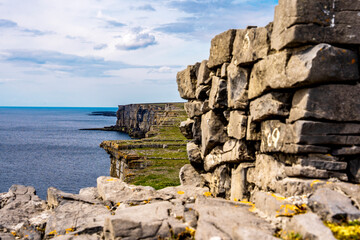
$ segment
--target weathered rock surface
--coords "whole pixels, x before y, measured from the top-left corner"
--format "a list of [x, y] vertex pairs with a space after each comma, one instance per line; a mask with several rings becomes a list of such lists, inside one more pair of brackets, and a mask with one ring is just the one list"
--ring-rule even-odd
[[0, 193], [0, 226], [10, 229], [16, 229], [20, 227], [23, 222], [29, 221], [33, 218], [41, 214], [45, 209], [45, 202], [39, 198], [36, 194], [35, 188], [30, 186], [16, 185], [12, 185], [7, 193]]
[[203, 187], [205, 184], [204, 178], [196, 171], [192, 165], [188, 164], [186, 164], [180, 169], [179, 176], [180, 181], [181, 185], [187, 185], [197, 187]]
[[214, 37], [211, 42], [210, 54], [208, 63], [207, 64], [208, 67], [211, 68], [221, 65], [226, 62], [230, 62], [232, 54], [233, 48], [233, 42], [235, 38], [236, 31], [233, 29], [231, 29]]
[[202, 165], [203, 161], [202, 162], [202, 157], [200, 148], [197, 144], [192, 141], [191, 141], [187, 143], [187, 152], [188, 158], [191, 164], [198, 166]]
[[199, 64], [195, 64], [197, 65], [189, 65], [186, 70], [180, 71], [177, 75], [177, 79], [176, 79], [178, 86], [178, 90], [180, 94], [181, 97], [185, 99], [195, 99], [196, 86], [197, 82], [197, 77], [196, 73], [199, 66]]
[[212, 84], [209, 97], [209, 108], [212, 109], [219, 108], [223, 108], [227, 106], [227, 85], [226, 81], [218, 77], [214, 76], [213, 78], [212, 76]]
[[277, 189], [278, 181], [286, 177], [285, 172], [285, 165], [277, 160], [272, 156], [263, 154], [256, 155], [255, 168], [249, 169], [247, 176], [247, 181], [254, 184], [263, 190], [273, 189]]
[[290, 106], [289, 102], [291, 94], [287, 93], [273, 92], [265, 95], [261, 97], [256, 99], [250, 103], [250, 114], [253, 121], [263, 121], [267, 119], [281, 117], [287, 117], [290, 112]]
[[[284, 124], [277, 120], [273, 120], [262, 122], [262, 134], [261, 151], [266, 152], [274, 152], [297, 153], [305, 152], [314, 153], [326, 153], [330, 151], [330, 149], [324, 146], [331, 145], [350, 145], [357, 144], [360, 140], [359, 136], [356, 135], [360, 132], [360, 124], [346, 123], [331, 123], [308, 121], [299, 120], [292, 124]], [[293, 148], [294, 144], [298, 144], [299, 148]]]
[[179, 127], [181, 132], [187, 139], [191, 139], [193, 138], [193, 134], [192, 129], [194, 124], [194, 120], [188, 119], [185, 121], [181, 122]]
[[270, 25], [269, 28], [262, 27], [256, 28], [252, 28], [244, 30], [236, 30], [236, 34], [235, 39], [233, 45], [233, 60], [235, 65], [248, 65], [262, 58], [266, 57], [270, 48], [270, 33], [269, 31]]
[[227, 127], [227, 132], [229, 137], [231, 137], [241, 140], [239, 139], [244, 139], [246, 136], [247, 120], [247, 116], [243, 113], [245, 112], [237, 111], [231, 111], [230, 113], [228, 126]]
[[168, 200], [173, 196], [171, 196], [164, 194], [158, 194], [153, 187], [145, 186], [138, 186], [130, 185], [124, 182], [119, 179], [110, 177], [99, 177], [97, 180], [97, 186], [98, 192], [101, 197], [104, 201], [110, 201], [113, 203], [141, 203], [149, 199]]
[[307, 213], [305, 214], [297, 215], [291, 218], [291, 219], [286, 225], [285, 230], [288, 232], [295, 232], [300, 234], [304, 239], [308, 239], [329, 240], [335, 240], [335, 238], [332, 233], [330, 229], [324, 225], [320, 218], [315, 214], [313, 213]]
[[195, 239], [235, 239], [235, 234], [239, 236], [239, 231], [258, 229], [257, 234], [261, 236], [260, 240], [273, 236], [274, 230], [267, 222], [260, 218], [250, 211], [252, 207], [246, 204], [231, 202], [220, 199], [214, 199], [198, 198], [195, 203], [194, 209], [199, 213], [198, 225], [196, 230]]
[[201, 140], [202, 138], [202, 144], [201, 151], [203, 156], [206, 156], [215, 146], [225, 142], [227, 139], [226, 133], [224, 127], [225, 127], [220, 116], [216, 115], [214, 111], [209, 111], [209, 112], [203, 115], [202, 114], [201, 125], [202, 135]]
[[248, 80], [250, 75], [249, 70], [245, 68], [238, 67], [234, 64], [232, 63], [228, 65], [227, 71], [228, 75], [227, 90], [227, 99], [228, 103], [227, 104], [229, 108], [238, 109], [244, 109], [247, 107], [248, 101]]
[[253, 157], [250, 150], [244, 141], [240, 141], [235, 139], [231, 139], [227, 141], [226, 141], [223, 146], [222, 148], [218, 147], [214, 148], [208, 155], [207, 154], [204, 160], [204, 168], [207, 172], [212, 170], [217, 166], [222, 164], [237, 163], [241, 161], [249, 161], [253, 160]]
[[199, 66], [197, 80], [197, 87], [201, 86], [199, 85], [202, 84], [206, 84], [209, 79], [210, 71], [207, 66], [208, 62], [207, 60], [203, 60], [200, 64]]
[[[351, 1], [344, 3], [341, 1], [323, 0], [319, 1], [299, 0], [294, 1], [290, 0], [280, 0], [279, 5], [275, 7], [275, 11], [274, 28], [271, 39], [272, 48], [279, 49], [286, 47], [291, 47], [304, 44], [323, 43], [321, 42], [344, 44], [360, 44], [360, 37], [358, 33], [359, 27], [359, 22], [357, 19], [358, 1]], [[350, 9], [353, 11], [345, 11]]]
[[343, 122], [360, 122], [360, 101], [358, 94], [360, 91], [360, 83], [355, 85], [323, 85], [318, 87], [299, 90], [295, 93], [292, 104], [289, 120], [293, 122], [300, 119], [312, 119], [329, 120]]
[[82, 234], [96, 234], [99, 236], [103, 229], [105, 217], [111, 216], [110, 212], [104, 205], [100, 204], [90, 204], [77, 201], [64, 201], [56, 208], [52, 214], [48, 219], [46, 224], [45, 235], [49, 237], [50, 236], [54, 236], [68, 234], [68, 233], [81, 235]]
[[201, 116], [203, 112], [202, 112], [201, 108], [203, 103], [200, 101], [189, 101], [191, 102], [184, 103], [184, 108], [186, 112], [189, 117], [190, 118], [194, 118], [196, 116]]
[[315, 191], [315, 193], [310, 196], [309, 201], [309, 205], [313, 211], [320, 215], [323, 220], [332, 221], [352, 220], [360, 218], [360, 210], [353, 206], [350, 199], [344, 195], [335, 191], [331, 190], [327, 188], [322, 188]]
[[251, 73], [249, 84], [249, 98], [252, 99], [259, 96], [270, 89], [284, 89], [305, 86], [310, 86], [316, 84], [337, 82], [342, 83], [348, 81], [353, 81], [359, 79], [358, 58], [356, 52], [346, 49], [335, 47], [328, 44], [320, 44], [292, 54], [288, 51], [284, 51], [268, 56], [254, 65], [254, 68]]
[[248, 193], [248, 187], [249, 183], [247, 182], [247, 178], [246, 178], [248, 170], [255, 167], [254, 163], [241, 163], [236, 167], [238, 168], [233, 168], [231, 174], [231, 194], [230, 199], [235, 201], [249, 198]]
[[[172, 208], [172, 204], [169, 202], [162, 202], [158, 203], [154, 203], [143, 206], [139, 206], [123, 209], [119, 209], [116, 211], [116, 215], [106, 219], [104, 230], [105, 239], [155, 239], [169, 237], [171, 236], [170, 228], [172, 223], [167, 220], [170, 216], [170, 212]], [[182, 230], [185, 231], [185, 224], [182, 224], [183, 228]], [[179, 221], [174, 218], [174, 221]]]

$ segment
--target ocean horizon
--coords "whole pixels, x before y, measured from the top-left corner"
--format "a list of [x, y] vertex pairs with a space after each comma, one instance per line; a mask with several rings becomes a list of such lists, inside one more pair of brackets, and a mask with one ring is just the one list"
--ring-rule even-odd
[[37, 193], [42, 199], [46, 199], [46, 192], [49, 187], [55, 187], [66, 192], [77, 193], [81, 188], [95, 186], [97, 177], [110, 174], [110, 162], [109, 155], [99, 147], [100, 143], [105, 140], [131, 139], [126, 133], [106, 131], [83, 131], [78, 129], [87, 128], [100, 128], [106, 126], [115, 125], [116, 117], [88, 115], [93, 112], [100, 111], [116, 111], [118, 108], [100, 107], [50, 107], [2, 106], [0, 112], [0, 192], [7, 192], [11, 185], [18, 184], [35, 187]]

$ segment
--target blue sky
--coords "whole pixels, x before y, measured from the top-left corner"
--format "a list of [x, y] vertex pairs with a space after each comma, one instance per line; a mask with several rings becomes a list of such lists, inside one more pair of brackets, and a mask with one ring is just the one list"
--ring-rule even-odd
[[91, 106], [98, 107], [105, 106], [112, 107], [122, 104], [150, 102], [159, 102], [182, 101], [178, 95], [176, 83], [176, 73], [188, 65], [208, 58], [211, 38], [229, 28], [244, 28], [249, 25], [264, 26], [273, 19], [274, 7], [278, 0], [140, 0], [136, 1], [112, 0], [60, 0], [0, 0], [0, 106]]

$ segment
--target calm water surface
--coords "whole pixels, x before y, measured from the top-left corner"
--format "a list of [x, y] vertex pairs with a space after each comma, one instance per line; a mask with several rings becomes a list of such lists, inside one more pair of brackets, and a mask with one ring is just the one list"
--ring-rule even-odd
[[51, 186], [58, 188], [66, 192], [77, 193], [82, 188], [96, 185], [96, 177], [109, 174], [110, 168], [110, 160], [106, 152], [98, 146], [103, 140], [130, 139], [128, 135], [117, 132], [91, 131], [80, 131], [79, 128], [92, 128], [115, 125], [116, 117], [94, 116], [87, 115], [94, 111], [116, 111], [116, 108], [14, 108], [0, 107], [0, 192], [7, 192], [12, 184], [30, 185], [35, 187], [39, 196], [45, 200], [47, 188]]

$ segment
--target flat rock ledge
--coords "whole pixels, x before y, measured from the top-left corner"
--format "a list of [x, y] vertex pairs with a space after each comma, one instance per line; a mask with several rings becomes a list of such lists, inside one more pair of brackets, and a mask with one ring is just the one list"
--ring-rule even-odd
[[204, 185], [206, 181], [201, 175], [191, 170], [192, 166], [188, 164], [184, 166], [181, 176], [181, 181], [183, 185], [156, 190], [152, 187], [130, 185], [116, 178], [102, 176], [97, 179], [97, 187], [84, 188], [77, 194], [66, 193], [53, 187], [49, 188], [46, 201], [42, 200], [37, 196], [34, 188], [20, 185], [13, 185], [7, 193], [0, 193], [0, 239], [138, 239], [286, 239], [286, 233], [297, 233], [308, 239], [335, 239], [330, 229], [325, 226], [323, 221], [337, 222], [345, 219], [354, 220], [360, 218], [360, 211], [354, 203], [358, 198], [360, 190], [359, 185], [336, 182], [322, 184], [318, 181], [311, 184], [313, 192], [306, 195], [286, 197], [269, 192], [257, 191], [250, 201], [242, 201], [238, 199], [228, 200], [214, 197]]

